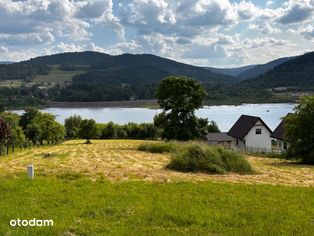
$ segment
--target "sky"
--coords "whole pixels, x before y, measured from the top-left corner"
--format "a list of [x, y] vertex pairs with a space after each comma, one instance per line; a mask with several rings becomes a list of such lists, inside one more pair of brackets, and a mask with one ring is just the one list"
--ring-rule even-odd
[[265, 63], [277, 58], [298, 55], [314, 50], [314, 0], [250, 0], [123, 0], [0, 0], [0, 61], [20, 61], [39, 56], [65, 52], [96, 51], [116, 55], [126, 53], [139, 54], [146, 53], [153, 54], [182, 62], [199, 66], [232, 67]]

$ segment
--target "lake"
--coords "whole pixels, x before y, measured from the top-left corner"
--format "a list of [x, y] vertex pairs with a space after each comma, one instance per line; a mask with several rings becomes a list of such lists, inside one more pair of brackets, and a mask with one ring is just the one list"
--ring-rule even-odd
[[[196, 116], [216, 121], [221, 131], [228, 131], [236, 121], [242, 114], [257, 116], [261, 117], [272, 130], [280, 123], [281, 118], [288, 113], [293, 111], [295, 104], [283, 103], [285, 104], [245, 104], [237, 106], [228, 105], [218, 106], [211, 106], [205, 107], [196, 111]], [[125, 124], [129, 122], [139, 123], [152, 122], [155, 115], [159, 113], [162, 110], [143, 108], [48, 108], [41, 111], [55, 115], [58, 122], [63, 123], [65, 119], [73, 115], [79, 115], [83, 118], [94, 119], [99, 123], [106, 123], [111, 121], [118, 124]], [[23, 110], [18, 110], [17, 113], [22, 114]]]

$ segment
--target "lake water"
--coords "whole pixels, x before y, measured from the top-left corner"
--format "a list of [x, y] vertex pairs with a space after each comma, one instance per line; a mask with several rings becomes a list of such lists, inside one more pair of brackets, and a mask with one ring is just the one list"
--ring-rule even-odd
[[[226, 105], [220, 106], [211, 106], [205, 107], [196, 111], [196, 116], [216, 121], [221, 131], [228, 131], [236, 121], [242, 114], [257, 116], [261, 117], [272, 130], [280, 123], [280, 119], [288, 113], [293, 111], [295, 104], [283, 104], [245, 104], [237, 106]], [[94, 119], [99, 123], [106, 123], [111, 121], [118, 124], [125, 124], [129, 122], [141, 123], [148, 122], [153, 122], [153, 117], [161, 111], [161, 110], [143, 108], [49, 108], [41, 110], [55, 115], [58, 122], [63, 123], [65, 119], [73, 115], [79, 115], [83, 118]], [[22, 114], [23, 110], [18, 110], [17, 113]]]

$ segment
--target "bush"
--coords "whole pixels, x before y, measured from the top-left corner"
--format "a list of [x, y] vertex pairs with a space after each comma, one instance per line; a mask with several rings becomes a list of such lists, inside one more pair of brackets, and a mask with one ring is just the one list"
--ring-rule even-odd
[[190, 143], [190, 144], [182, 146], [175, 151], [172, 156], [171, 162], [167, 166], [168, 170], [169, 169], [185, 172], [198, 172], [213, 173], [222, 174], [227, 172], [242, 173], [240, 174], [249, 173], [253, 173], [253, 169], [246, 159], [240, 154], [220, 147], [210, 147], [204, 144]]
[[177, 146], [173, 143], [144, 143], [146, 144], [141, 144], [138, 148], [139, 151], [143, 151], [153, 153], [167, 153], [171, 152], [175, 150], [175, 146]]

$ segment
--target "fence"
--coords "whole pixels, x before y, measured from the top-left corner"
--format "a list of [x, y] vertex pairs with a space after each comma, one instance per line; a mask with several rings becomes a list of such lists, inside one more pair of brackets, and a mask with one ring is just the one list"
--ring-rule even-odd
[[242, 147], [244, 148], [239, 148], [239, 150], [249, 153], [261, 153], [263, 154], [271, 153], [275, 152], [271, 149], [266, 148], [254, 147]]

